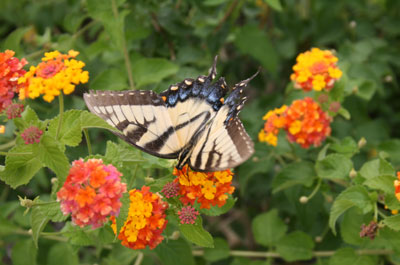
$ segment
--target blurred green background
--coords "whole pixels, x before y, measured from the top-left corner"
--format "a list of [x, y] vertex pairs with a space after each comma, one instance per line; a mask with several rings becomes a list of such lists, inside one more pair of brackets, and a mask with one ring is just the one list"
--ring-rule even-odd
[[[338, 65], [344, 73], [340, 84], [343, 88], [343, 107], [351, 113], [350, 121], [338, 115], [332, 125], [332, 136], [341, 139], [349, 135], [357, 141], [362, 137], [367, 138], [367, 148], [352, 159], [357, 170], [366, 160], [383, 152], [396, 168], [400, 168], [400, 92], [399, 88], [400, 52], [400, 0], [258, 0], [254, 1], [236, 0], [148, 0], [144, 1], [124, 0], [0, 0], [0, 50], [13, 49], [19, 59], [24, 57], [32, 64], [39, 62], [44, 52], [54, 50], [65, 52], [71, 49], [81, 52], [78, 59], [84, 61], [90, 74], [89, 83], [78, 87], [72, 95], [65, 97], [67, 109], [85, 109], [82, 94], [90, 89], [100, 90], [151, 89], [160, 92], [185, 78], [206, 74], [215, 55], [219, 56], [217, 68], [219, 75], [224, 76], [230, 86], [254, 74], [261, 65], [262, 70], [246, 90], [249, 99], [240, 116], [249, 134], [256, 143], [256, 154], [252, 159], [236, 169], [235, 183], [237, 190], [234, 195], [239, 198], [234, 208], [223, 217], [208, 218], [206, 227], [213, 235], [221, 237], [234, 249], [260, 250], [265, 249], [255, 242], [251, 229], [252, 218], [264, 211], [277, 207], [280, 216], [291, 230], [301, 230], [313, 238], [324, 234], [324, 240], [316, 246], [317, 250], [331, 250], [350, 243], [348, 239], [333, 236], [326, 226], [329, 215], [330, 202], [323, 195], [303, 206], [298, 201], [299, 195], [311, 193], [312, 187], [297, 186], [272, 194], [273, 180], [279, 170], [271, 154], [283, 154], [290, 149], [284, 136], [276, 149], [257, 143], [257, 134], [263, 125], [262, 116], [269, 110], [305, 96], [302, 91], [294, 91], [289, 77], [297, 55], [313, 47], [335, 50], [339, 60]], [[14, 223], [23, 228], [29, 228], [29, 223], [17, 201], [17, 195], [32, 197], [51, 193], [50, 172], [43, 170], [29, 184], [13, 191], [0, 182], [0, 211], [3, 216], [11, 216]], [[101, 252], [90, 249], [79, 253], [81, 264], [130, 264], [131, 258], [122, 259], [117, 250]], [[15, 235], [5, 241], [0, 238], [0, 256], [4, 264], [26, 264], [22, 261], [11, 262], [11, 249], [32, 249], [27, 237]], [[47, 258], [47, 246], [53, 251], [77, 253], [77, 247], [62, 246], [54, 247], [52, 241], [44, 241], [38, 253], [27, 252], [26, 257], [38, 259], [37, 264], [60, 264], [58, 260]], [[58, 114], [57, 99], [50, 104], [40, 99], [27, 101], [42, 119], [51, 118]], [[117, 140], [108, 131], [90, 130], [94, 153], [104, 154], [107, 139]], [[84, 141], [79, 147], [68, 148], [66, 153], [70, 161], [87, 155], [87, 149]], [[306, 159], [316, 157], [318, 150], [314, 148], [308, 151], [296, 147], [297, 154]], [[6, 143], [13, 138], [13, 124], [9, 121], [5, 135], [0, 138], [0, 143]], [[220, 260], [216, 264], [248, 264], [246, 260], [231, 257]], [[160, 262], [149, 253], [142, 264], [150, 264]], [[325, 187], [331, 199], [341, 188]], [[298, 264], [333, 264], [323, 259]], [[196, 258], [198, 264], [213, 263], [208, 259]], [[76, 260], [72, 260], [62, 264], [76, 264]]]

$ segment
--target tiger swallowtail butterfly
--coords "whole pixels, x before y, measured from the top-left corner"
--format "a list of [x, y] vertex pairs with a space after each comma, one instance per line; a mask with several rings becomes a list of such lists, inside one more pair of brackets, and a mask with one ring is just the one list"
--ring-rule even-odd
[[122, 91], [92, 91], [84, 94], [84, 99], [90, 111], [103, 119], [112, 126], [117, 128], [120, 132], [114, 133], [122, 139], [143, 151], [158, 157], [169, 159], [178, 159], [177, 169], [181, 169], [186, 163], [195, 171], [216, 171], [223, 170], [237, 166], [249, 158], [254, 151], [254, 144], [246, 132], [238, 116], [246, 99], [243, 95], [243, 90], [258, 72], [251, 77], [236, 84], [225, 99], [228, 89], [224, 77], [219, 78], [216, 82], [212, 82], [216, 76], [216, 68], [217, 56], [207, 76], [202, 75], [194, 79], [185, 79], [181, 82], [170, 86], [167, 90], [158, 94], [153, 91], [138, 90]]

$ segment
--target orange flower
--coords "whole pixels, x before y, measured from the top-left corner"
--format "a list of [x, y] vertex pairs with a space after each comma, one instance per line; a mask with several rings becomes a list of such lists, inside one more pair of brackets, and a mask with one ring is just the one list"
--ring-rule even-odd
[[226, 202], [228, 195], [233, 193], [235, 188], [231, 186], [233, 174], [230, 170], [211, 172], [198, 172], [192, 171], [187, 165], [182, 168], [182, 170], [174, 169], [173, 174], [178, 177], [173, 181], [179, 184], [179, 195], [183, 195], [179, 198], [183, 204], [194, 204], [197, 199], [201, 209], [205, 208], [208, 209], [212, 206], [217, 206], [222, 207]]
[[400, 170], [398, 173], [397, 171], [397, 177], [399, 179], [394, 181], [395, 193], [396, 198], [400, 201]]
[[277, 134], [282, 127], [287, 133], [289, 141], [299, 143], [303, 148], [307, 148], [312, 144], [318, 146], [325, 140], [326, 136], [330, 135], [331, 129], [330, 127], [331, 117], [321, 109], [321, 108], [312, 98], [306, 97], [305, 99], [293, 101], [292, 105], [287, 108], [285, 105], [282, 112], [281, 109], [268, 112], [264, 117], [266, 120], [263, 130], [259, 134], [259, 140], [262, 142], [266, 142], [276, 147], [277, 141]]
[[[159, 195], [150, 192], [150, 188], [144, 185], [141, 190], [134, 189], [129, 191], [130, 197], [130, 204], [128, 216], [123, 226], [119, 231], [118, 238], [122, 241], [121, 244], [132, 249], [143, 249], [148, 246], [152, 249], [162, 242], [163, 238], [161, 234], [165, 228], [167, 223], [165, 211], [168, 207], [168, 204], [162, 201]], [[112, 228], [115, 234], [117, 233], [116, 228], [116, 220], [114, 216], [111, 217], [112, 223]]]
[[74, 59], [79, 53], [70, 49], [68, 55], [59, 53], [61, 52], [56, 51], [45, 53], [45, 57], [42, 58], [42, 62], [36, 66], [31, 66], [30, 70], [23, 77], [18, 80], [18, 83], [26, 86], [20, 90], [19, 98], [22, 99], [28, 97], [33, 99], [38, 97], [43, 94], [43, 99], [48, 102], [52, 101], [54, 97], [59, 95], [61, 90], [65, 94], [69, 94], [73, 92], [77, 84], [82, 83], [87, 83], [89, 76], [87, 71], [83, 71], [82, 68], [86, 65], [82, 62]]
[[328, 91], [332, 88], [336, 80], [340, 79], [342, 75], [341, 71], [336, 65], [338, 58], [333, 55], [331, 51], [327, 50], [321, 50], [318, 48], [312, 48], [311, 51], [307, 51], [298, 55], [296, 59], [297, 63], [293, 67], [294, 73], [290, 77], [295, 83], [295, 87], [303, 89], [305, 91], [310, 91], [313, 89], [317, 91], [320, 91], [324, 89]]

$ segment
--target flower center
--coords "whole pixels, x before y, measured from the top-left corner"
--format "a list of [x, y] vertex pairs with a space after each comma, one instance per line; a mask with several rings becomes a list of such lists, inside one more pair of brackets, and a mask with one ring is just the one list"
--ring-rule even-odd
[[43, 62], [38, 65], [37, 74], [37, 76], [47, 79], [48, 78], [50, 78], [57, 74], [63, 68], [64, 64], [60, 61], [56, 60], [58, 61], [53, 61]]

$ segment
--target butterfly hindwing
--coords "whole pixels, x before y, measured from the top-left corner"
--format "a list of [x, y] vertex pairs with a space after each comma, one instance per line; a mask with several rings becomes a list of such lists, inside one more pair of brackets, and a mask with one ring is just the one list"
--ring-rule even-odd
[[152, 91], [122, 91], [118, 92], [110, 91], [96, 91], [89, 94], [85, 94], [84, 98], [89, 110], [97, 115], [113, 126], [120, 130], [120, 133], [115, 133], [120, 137], [129, 143], [150, 154], [164, 158], [176, 158], [182, 147], [178, 138], [164, 102], [161, 97]]

